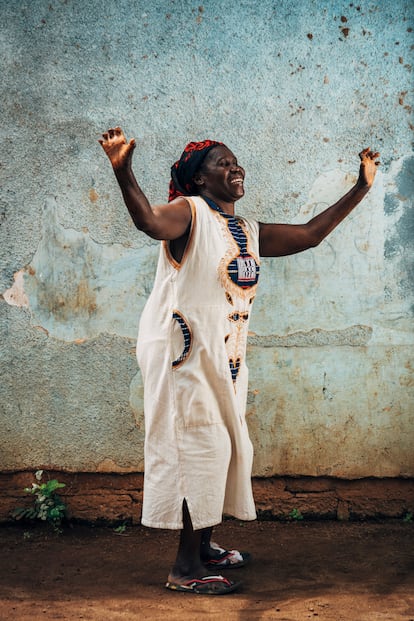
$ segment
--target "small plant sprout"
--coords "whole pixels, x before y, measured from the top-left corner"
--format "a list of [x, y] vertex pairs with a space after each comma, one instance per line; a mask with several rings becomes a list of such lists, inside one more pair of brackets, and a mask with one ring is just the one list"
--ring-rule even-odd
[[413, 521], [413, 517], [414, 517], [412, 512], [408, 511], [404, 516], [403, 518], [403, 522], [410, 523]]
[[37, 470], [34, 475], [37, 482], [33, 482], [31, 487], [24, 488], [24, 491], [34, 497], [32, 506], [16, 508], [12, 513], [13, 517], [17, 520], [33, 520], [38, 519], [51, 524], [56, 532], [60, 532], [60, 528], [62, 521], [66, 515], [66, 506], [55, 491], [65, 487], [65, 483], [61, 483], [54, 479], [42, 483], [43, 470]]
[[304, 519], [304, 517], [300, 511], [299, 509], [295, 508], [294, 509], [293, 508], [289, 514], [289, 516], [290, 518], [295, 521], [299, 521]]

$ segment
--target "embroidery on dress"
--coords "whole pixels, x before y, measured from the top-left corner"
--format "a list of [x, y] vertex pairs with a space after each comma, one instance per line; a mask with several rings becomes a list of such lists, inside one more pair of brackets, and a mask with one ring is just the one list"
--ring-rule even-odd
[[228, 356], [229, 365], [234, 388], [236, 392], [236, 383], [245, 355], [247, 335], [247, 326], [249, 318], [249, 313], [237, 311], [229, 314], [228, 317], [230, 332], [225, 339], [225, 343]]
[[248, 321], [249, 317], [249, 313], [247, 312], [233, 312], [228, 315], [228, 319], [231, 321], [236, 323], [240, 321]]
[[227, 242], [227, 250], [220, 262], [218, 270], [221, 283], [226, 292], [227, 299], [235, 297], [249, 298], [254, 297], [259, 277], [260, 269], [260, 263], [258, 259], [249, 248], [249, 238], [245, 223], [242, 218], [227, 214], [210, 199], [206, 197], [204, 199], [215, 214], [222, 228], [224, 236]]
[[230, 358], [229, 360], [229, 364], [233, 382], [235, 384], [240, 368], [241, 362], [241, 358], [239, 357], [236, 359]]
[[184, 347], [182, 352], [179, 357], [175, 359], [172, 363], [173, 370], [182, 365], [188, 357], [190, 353], [192, 344], [192, 335], [191, 330], [188, 324], [181, 313], [179, 311], [175, 310], [172, 315], [172, 318], [176, 320], [180, 327], [183, 336], [184, 342]]
[[227, 315], [230, 331], [226, 336], [225, 341], [230, 371], [235, 392], [236, 390], [236, 382], [244, 361], [247, 337], [247, 329], [249, 318], [249, 307], [255, 298], [260, 269], [260, 262], [249, 247], [249, 236], [246, 224], [243, 219], [226, 213], [209, 198], [204, 198], [214, 214], [222, 229], [227, 249], [218, 266], [218, 274], [226, 296], [227, 302], [235, 309]]

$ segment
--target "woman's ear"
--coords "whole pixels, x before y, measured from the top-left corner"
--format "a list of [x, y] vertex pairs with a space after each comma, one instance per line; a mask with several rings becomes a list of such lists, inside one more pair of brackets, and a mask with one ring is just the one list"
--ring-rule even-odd
[[199, 173], [197, 173], [193, 178], [193, 182], [195, 185], [200, 187], [200, 186], [204, 185], [204, 181], [202, 175]]

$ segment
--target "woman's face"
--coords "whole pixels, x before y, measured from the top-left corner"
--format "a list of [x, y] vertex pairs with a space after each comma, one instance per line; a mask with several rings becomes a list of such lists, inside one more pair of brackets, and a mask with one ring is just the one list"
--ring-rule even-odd
[[245, 172], [243, 168], [237, 164], [237, 160], [233, 153], [225, 146], [216, 146], [207, 155], [200, 170], [194, 177], [194, 181], [201, 194], [214, 198], [228, 202], [233, 202], [243, 197], [244, 193], [244, 184]]

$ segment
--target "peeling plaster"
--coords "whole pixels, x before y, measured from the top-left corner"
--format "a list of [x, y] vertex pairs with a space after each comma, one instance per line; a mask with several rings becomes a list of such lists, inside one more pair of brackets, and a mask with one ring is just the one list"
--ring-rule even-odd
[[[263, 342], [294, 343], [299, 339], [293, 335], [300, 334], [301, 342], [311, 345], [320, 340], [346, 344], [350, 337], [349, 330], [360, 330], [359, 326], [366, 326], [364, 343], [381, 344], [414, 342], [410, 308], [414, 305], [414, 287], [407, 287], [407, 278], [411, 272], [408, 264], [412, 259], [413, 238], [404, 224], [413, 216], [412, 199], [402, 200], [402, 183], [405, 194], [409, 194], [412, 156], [408, 156], [395, 161], [387, 172], [379, 171], [374, 187], [358, 207], [320, 246], [307, 252], [280, 259], [264, 259], [261, 274], [261, 281], [251, 324], [252, 333]], [[301, 223], [314, 216], [348, 190], [355, 178], [340, 169], [334, 168], [319, 175], [312, 186], [308, 198], [292, 222]], [[388, 239], [394, 240], [400, 250], [391, 256], [387, 256], [386, 249]], [[383, 212], [382, 206], [388, 196], [394, 197], [395, 209]], [[362, 335], [355, 333], [355, 346]]]
[[4, 300], [9, 304], [15, 306], [27, 308], [29, 307], [29, 301], [27, 296], [24, 290], [24, 277], [25, 271], [21, 270], [14, 274], [14, 283], [12, 287], [4, 292], [3, 295]]
[[414, 316], [414, 155], [410, 155], [397, 162], [392, 166], [386, 204], [386, 212], [391, 224], [390, 231], [384, 247], [384, 256], [388, 263], [394, 262], [393, 268], [394, 272], [393, 286], [394, 294], [401, 300], [410, 301], [410, 311]]
[[2, 295], [9, 304], [30, 308], [32, 325], [42, 327], [53, 337], [66, 341], [72, 341], [93, 338], [102, 333], [112, 333], [120, 336], [135, 338], [137, 331], [139, 314], [152, 285], [157, 247], [141, 249], [127, 248], [120, 244], [101, 244], [94, 241], [86, 230], [81, 232], [63, 227], [59, 222], [59, 208], [56, 200], [50, 199], [46, 202], [42, 219], [42, 237], [30, 264], [16, 274], [14, 285]]
[[[382, 345], [407, 345], [414, 340], [396, 292], [402, 289], [387, 270], [399, 269], [400, 255], [386, 256], [384, 239], [387, 229], [401, 232], [402, 242], [409, 244], [401, 225], [406, 202], [401, 193], [401, 176], [408, 167], [400, 160], [386, 176], [380, 174], [376, 188], [336, 234], [336, 238], [305, 255], [270, 261], [262, 271], [261, 292], [258, 297], [252, 323], [261, 329], [249, 334], [248, 363], [252, 373], [248, 400], [248, 419], [256, 449], [255, 474], [262, 476], [278, 473], [342, 476], [364, 476], [368, 472], [383, 476], [400, 476], [413, 471], [404, 431], [412, 426], [408, 403], [414, 384], [411, 365], [406, 361], [403, 370], [398, 365], [398, 352], [391, 348], [384, 353]], [[30, 264], [16, 272], [13, 286], [2, 294], [9, 307], [30, 312], [31, 324], [43, 330], [47, 342], [57, 339], [78, 348], [94, 347], [94, 339], [105, 332], [134, 340], [140, 310], [151, 289], [158, 247], [131, 248], [118, 244], [105, 244], [94, 241], [87, 230], [75, 231], [61, 225], [59, 204], [51, 198], [46, 203], [42, 219], [42, 236]], [[136, 372], [125, 391], [133, 424], [124, 417], [124, 424], [135, 439], [130, 449], [117, 457], [107, 447], [107, 438], [102, 438], [104, 449], [93, 441], [95, 419], [102, 427], [104, 420], [95, 412], [100, 403], [87, 405], [94, 419], [86, 423], [81, 410], [75, 416], [80, 430], [86, 430], [84, 452], [74, 460], [70, 455], [70, 435], [59, 459], [52, 445], [39, 463], [74, 469], [108, 472], [132, 472], [143, 469], [143, 387], [140, 373]], [[354, 180], [337, 169], [320, 174], [295, 221], [301, 222], [319, 211], [347, 189]], [[56, 411], [68, 411], [67, 388], [63, 385], [52, 397], [45, 385], [41, 402], [53, 404], [43, 422], [50, 428], [63, 429]], [[393, 440], [386, 456], [377, 457], [386, 425], [392, 425]], [[383, 214], [379, 208], [386, 192], [395, 196], [393, 207]], [[342, 449], [320, 450], [333, 432]], [[31, 395], [29, 411], [23, 404], [23, 419], [30, 430], [34, 403]], [[355, 435], [372, 436], [370, 449], [355, 442]], [[86, 376], [95, 384], [102, 380], [97, 368]], [[388, 420], [381, 429], [381, 415], [372, 420], [372, 412], [381, 412]], [[283, 303], [276, 302], [279, 284], [284, 288]], [[351, 324], [354, 317], [371, 320], [366, 324]], [[136, 369], [134, 346], [128, 352]], [[342, 305], [326, 304], [326, 299], [338, 300]], [[79, 375], [79, 368], [72, 367], [70, 376]], [[7, 464], [12, 464], [14, 459], [6, 450]], [[116, 440], [117, 446], [125, 445], [126, 437]], [[390, 294], [385, 296], [384, 273]], [[393, 395], [395, 385], [405, 393]], [[358, 467], [365, 449], [366, 463]], [[296, 321], [302, 330], [290, 330]], [[289, 452], [282, 438], [289, 438]], [[384, 372], [393, 364], [396, 372]], [[340, 327], [340, 321], [349, 323], [348, 327]], [[39, 382], [36, 390], [42, 395]]]
[[372, 335], [372, 327], [357, 325], [359, 326], [352, 326], [344, 330], [330, 331], [316, 328], [307, 332], [299, 332], [283, 336], [273, 335], [260, 336], [249, 334], [248, 343], [251, 345], [263, 347], [303, 347], [326, 346], [338, 346], [349, 345], [356, 346], [367, 345]]

